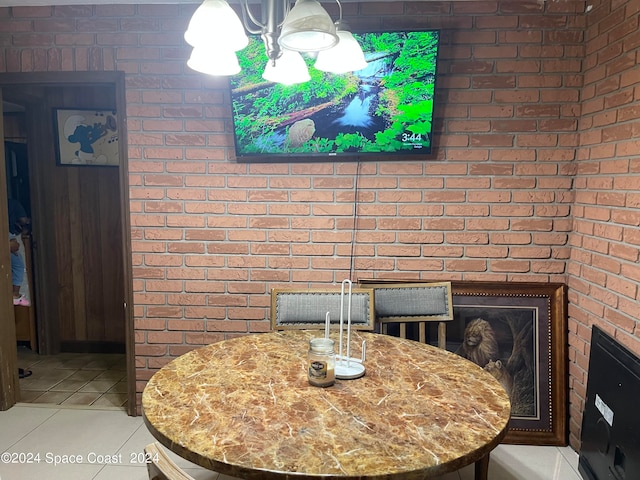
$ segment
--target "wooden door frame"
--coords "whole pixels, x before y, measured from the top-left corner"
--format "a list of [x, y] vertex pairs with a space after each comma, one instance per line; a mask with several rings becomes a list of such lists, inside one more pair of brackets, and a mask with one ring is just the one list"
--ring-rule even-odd
[[[17, 365], [17, 356], [15, 318], [12, 300], [11, 270], [9, 249], [5, 246], [0, 252], [0, 309], [8, 313], [0, 315], [0, 410], [6, 410], [15, 404], [19, 396], [19, 387]], [[2, 143], [2, 151], [0, 155], [0, 235], [7, 242], [9, 233], [8, 216], [4, 142], [4, 115], [2, 105], [2, 91], [0, 87], [0, 111], [2, 111], [2, 118], [0, 118], [0, 139]]]
[[[133, 312], [132, 263], [131, 249], [128, 168], [126, 119], [125, 78], [124, 72], [48, 72], [26, 73], [0, 73], [0, 88], [33, 87], [70, 87], [103, 85], [114, 88], [117, 116], [117, 123], [119, 127], [119, 173], [120, 203], [124, 276], [123, 306], [125, 319], [125, 339], [127, 382], [127, 413], [132, 416], [137, 415], [136, 394], [135, 350]], [[0, 410], [7, 409], [16, 403], [17, 394], [13, 394], [13, 402], [10, 393], [15, 388], [11, 377], [0, 371]], [[14, 335], [10, 338], [0, 335], [0, 354], [7, 351], [9, 367], [17, 365], [17, 350], [15, 346], [15, 325], [13, 325]], [[44, 325], [39, 324], [38, 329], [39, 336], [38, 343], [47, 350], [46, 334], [50, 328], [45, 319]], [[40, 255], [34, 261], [36, 270], [42, 268]], [[46, 287], [45, 283], [36, 294], [36, 301]], [[0, 221], [7, 216], [6, 207], [4, 212], [0, 212]], [[57, 285], [51, 285], [52, 291], [57, 291]], [[32, 188], [37, 188], [37, 183], [32, 183]], [[13, 358], [10, 352], [13, 344]], [[44, 200], [36, 198], [36, 203]], [[34, 177], [30, 172], [31, 181]], [[17, 372], [12, 376], [17, 378]], [[3, 403], [3, 398], [8, 399]]]

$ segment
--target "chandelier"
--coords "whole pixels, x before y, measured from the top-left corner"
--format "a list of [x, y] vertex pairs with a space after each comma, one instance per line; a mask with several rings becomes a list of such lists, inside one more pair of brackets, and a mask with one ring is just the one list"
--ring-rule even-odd
[[297, 0], [292, 8], [289, 0], [261, 0], [261, 14], [259, 19], [249, 7], [249, 0], [240, 0], [242, 21], [225, 0], [205, 0], [195, 12], [184, 35], [186, 42], [194, 48], [186, 65], [194, 70], [211, 75], [235, 75], [241, 71], [236, 52], [247, 47], [249, 40], [245, 32], [261, 36], [268, 58], [263, 75], [264, 80], [285, 84], [301, 83], [310, 80], [306, 62], [300, 53], [309, 53], [316, 56], [314, 67], [322, 71], [339, 74], [360, 70], [367, 64], [360, 46], [348, 29], [346, 22], [342, 20], [342, 6], [337, 0], [340, 13], [338, 21], [334, 22], [317, 0]]

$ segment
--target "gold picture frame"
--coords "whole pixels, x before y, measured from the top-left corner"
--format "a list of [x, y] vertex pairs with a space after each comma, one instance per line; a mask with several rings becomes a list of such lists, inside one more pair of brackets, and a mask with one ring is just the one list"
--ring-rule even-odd
[[[512, 413], [508, 432], [502, 443], [513, 444], [564, 446], [568, 445], [568, 343], [567, 288], [563, 283], [452, 281], [453, 321], [447, 322], [447, 350], [457, 353], [482, 366], [504, 382], [512, 400]], [[461, 350], [465, 337], [465, 330], [470, 323], [479, 318], [485, 320], [492, 328], [498, 344], [496, 356], [492, 358], [492, 364], [487, 367], [488, 362]], [[373, 284], [416, 283], [432, 281], [421, 279], [367, 279], [359, 279], [360, 284], [367, 287]], [[511, 358], [514, 348], [530, 352], [529, 358], [515, 360]], [[533, 400], [528, 402], [525, 397], [513, 397], [514, 388], [524, 390]], [[435, 346], [437, 332], [432, 330], [425, 341]], [[523, 377], [529, 376], [529, 383], [523, 387]], [[512, 377], [510, 386], [505, 371]]]
[[566, 285], [558, 283], [473, 282], [453, 281], [452, 285], [454, 320], [449, 326], [447, 338], [449, 350], [465, 356], [465, 331], [474, 320], [481, 319], [493, 330], [495, 342], [498, 346], [498, 358], [481, 366], [500, 379], [510, 395], [512, 403], [512, 411], [508, 434], [502, 443], [536, 445], [565, 446], [568, 442], [568, 421], [567, 417], [568, 387], [567, 361], [568, 351], [567, 300]]

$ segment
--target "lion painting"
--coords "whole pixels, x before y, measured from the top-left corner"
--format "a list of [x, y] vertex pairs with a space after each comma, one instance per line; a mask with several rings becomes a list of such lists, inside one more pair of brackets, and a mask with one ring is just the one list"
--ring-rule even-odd
[[508, 371], [506, 367], [500, 359], [495, 361], [490, 361], [484, 366], [484, 370], [488, 372], [498, 380], [508, 394], [511, 399], [513, 395], [514, 385], [514, 381], [512, 375]]
[[463, 341], [461, 345], [455, 353], [477, 364], [483, 368], [491, 361], [498, 360], [499, 356], [498, 344], [492, 327], [486, 320], [478, 318], [471, 321], [465, 328]]

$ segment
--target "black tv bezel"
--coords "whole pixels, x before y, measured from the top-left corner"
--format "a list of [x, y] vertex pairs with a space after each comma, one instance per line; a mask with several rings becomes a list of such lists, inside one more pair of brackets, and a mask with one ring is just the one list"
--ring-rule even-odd
[[[420, 149], [390, 152], [329, 152], [307, 153], [302, 155], [298, 153], [251, 153], [238, 155], [238, 148], [232, 90], [232, 78], [228, 77], [229, 102], [231, 111], [231, 121], [234, 146], [234, 160], [239, 163], [320, 163], [322, 158], [324, 162], [343, 161], [347, 162], [366, 161], [387, 161], [391, 160], [404, 161], [422, 161], [431, 159], [435, 156], [433, 144], [434, 122], [436, 117], [435, 113], [437, 106], [436, 98], [438, 90], [440, 48], [442, 43], [442, 30], [435, 28], [403, 28], [399, 29], [389, 29], [358, 31], [351, 32], [358, 35], [392, 33], [436, 32], [438, 36], [434, 76], [434, 100], [431, 119], [432, 127], [429, 133], [429, 149]], [[261, 41], [259, 35], [249, 35], [253, 37]]]
[[[616, 339], [594, 324], [592, 328], [588, 376], [581, 429], [581, 447], [578, 460], [578, 470], [585, 480], [605, 480], [597, 475], [606, 469], [610, 475], [606, 478], [622, 478], [614, 465], [615, 450], [620, 449], [624, 452], [637, 454], [640, 450], [637, 440], [630, 445], [617, 443], [621, 440], [628, 440], [626, 434], [630, 431], [636, 431], [640, 423], [636, 419], [635, 411], [627, 411], [620, 406], [622, 396], [640, 389], [640, 357], [631, 351]], [[597, 424], [603, 425], [604, 416], [596, 404], [595, 396], [600, 396], [604, 406], [613, 413], [615, 420], [607, 429], [608, 438], [595, 437]], [[603, 391], [602, 387], [606, 382], [617, 384], [618, 391]], [[599, 451], [595, 447], [606, 443], [608, 447], [607, 453]], [[637, 474], [639, 463], [637, 455], [632, 463]], [[606, 359], [607, 364], [596, 365], [594, 359]], [[636, 381], [633, 385], [626, 384], [627, 374]]]

